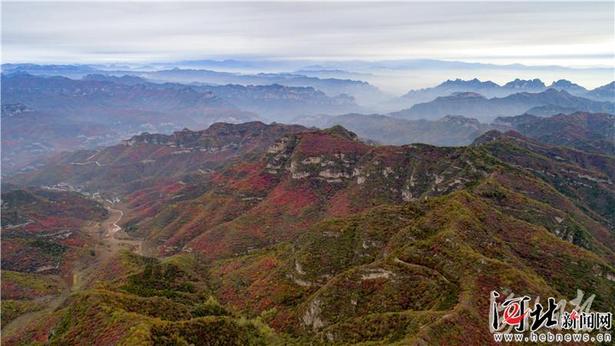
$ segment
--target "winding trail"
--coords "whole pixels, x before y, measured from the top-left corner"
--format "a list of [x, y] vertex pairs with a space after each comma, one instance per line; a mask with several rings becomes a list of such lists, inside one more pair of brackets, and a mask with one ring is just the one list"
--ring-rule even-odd
[[108, 209], [112, 214], [115, 213], [119, 212], [117, 219], [117, 220], [111, 222], [110, 228], [109, 226], [107, 229], [106, 237], [113, 237], [117, 232], [121, 230], [121, 227], [116, 224], [120, 221], [124, 214], [123, 211], [115, 209], [108, 208]]
[[143, 255], [143, 241], [135, 239], [126, 234], [118, 224], [124, 215], [122, 210], [106, 207], [110, 214], [109, 218], [105, 220], [103, 228], [104, 232], [102, 236], [102, 243], [111, 246], [112, 254], [114, 254], [124, 247], [127, 247], [136, 254]]

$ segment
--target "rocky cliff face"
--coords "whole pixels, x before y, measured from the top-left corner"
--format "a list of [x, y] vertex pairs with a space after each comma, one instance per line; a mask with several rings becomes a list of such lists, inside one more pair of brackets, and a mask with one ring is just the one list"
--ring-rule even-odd
[[267, 167], [269, 173], [276, 174], [290, 173], [291, 179], [319, 179], [329, 182], [336, 182], [340, 183], [355, 176], [354, 169], [359, 160], [367, 151], [370, 147], [358, 141], [355, 134], [337, 126], [326, 132], [309, 132], [285, 137], [279, 141], [268, 150]]

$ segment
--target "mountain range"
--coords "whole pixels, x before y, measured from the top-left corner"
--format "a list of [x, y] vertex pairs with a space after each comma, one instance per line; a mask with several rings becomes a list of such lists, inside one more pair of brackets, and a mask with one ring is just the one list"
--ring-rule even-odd
[[76, 80], [63, 77], [44, 77], [18, 73], [2, 76], [2, 136], [4, 173], [34, 168], [43, 159], [63, 150], [70, 150], [108, 145], [144, 131], [167, 133], [187, 127], [202, 128], [219, 121], [242, 122], [264, 118], [287, 119], [300, 115], [316, 114], [322, 112], [347, 112], [359, 109], [352, 98], [346, 96], [330, 97], [310, 87], [288, 87], [279, 85], [259, 86], [193, 86], [171, 83], [155, 84], [133, 76], [118, 77], [95, 75], [89, 75], [80, 80]]
[[[380, 146], [362, 142], [356, 134], [340, 126], [320, 130], [279, 124], [215, 124], [203, 131], [180, 131], [170, 135], [144, 133], [116, 146], [63, 154], [40, 169], [3, 180], [9, 195], [3, 195], [3, 228], [27, 238], [20, 243], [3, 244], [3, 260], [35, 246], [48, 250], [43, 254], [32, 252], [33, 259], [53, 256], [54, 269], [34, 270], [40, 266], [10, 267], [13, 271], [3, 278], [3, 294], [13, 294], [15, 318], [28, 310], [40, 316], [18, 331], [9, 320], [3, 341], [12, 344], [34, 339], [61, 344], [106, 342], [135, 344], [194, 343], [204, 338], [224, 344], [311, 344], [315, 343], [486, 344], [494, 342], [488, 328], [488, 297], [491, 290], [535, 296], [575, 297], [578, 289], [596, 294], [592, 309], [611, 312], [615, 306], [615, 213], [615, 159], [595, 135], [609, 136], [601, 127], [613, 119], [608, 114], [575, 114], [542, 118], [529, 115], [498, 119], [498, 123], [521, 132], [487, 130], [468, 146], [452, 148], [421, 144]], [[130, 253], [96, 247], [96, 241], [71, 242], [74, 250], [55, 251], [55, 245], [31, 245], [38, 237], [56, 245], [67, 241], [43, 226], [49, 198], [58, 202], [79, 196], [93, 196], [94, 202], [79, 204], [89, 212], [62, 211], [54, 222], [61, 229], [76, 216], [92, 220], [92, 228], [106, 216], [98, 203], [106, 203], [123, 236], [118, 242], [145, 240]], [[58, 307], [46, 310], [35, 305], [43, 297], [51, 297]], [[39, 282], [55, 275], [72, 280], [49, 279], [45, 289]], [[83, 225], [75, 234], [96, 235]], [[86, 263], [95, 263], [88, 272], [78, 269]], [[34, 286], [28, 298], [17, 295]], [[73, 295], [61, 297], [72, 286]], [[85, 224], [75, 220], [74, 229]]]
[[500, 85], [491, 81], [481, 81], [477, 78], [470, 80], [464, 80], [460, 79], [448, 80], [434, 87], [415, 90], [411, 90], [401, 97], [401, 103], [405, 102], [409, 107], [413, 104], [427, 102], [441, 96], [448, 96], [454, 93], [463, 92], [472, 92], [480, 94], [488, 98], [499, 97], [504, 97], [512, 94], [521, 92], [536, 93], [542, 92], [548, 89], [563, 90], [573, 95], [588, 98], [597, 101], [606, 101], [615, 102], [615, 94], [613, 89], [615, 86], [615, 82], [590, 90], [572, 82], [564, 79], [553, 81], [548, 87], [544, 82], [539, 79], [527, 80], [516, 79], [507, 83]]
[[164, 70], [142, 73], [138, 75], [153, 80], [158, 80], [182, 83], [192, 83], [196, 82], [200, 83], [226, 85], [229, 84], [252, 85], [265, 85], [278, 84], [293, 87], [311, 87], [315, 89], [320, 90], [330, 96], [337, 96], [341, 94], [349, 95], [368, 104], [372, 103], [376, 100], [380, 100], [384, 98], [379, 89], [363, 81], [347, 79], [310, 77], [304, 75], [288, 73], [274, 73], [240, 74], [207, 70], [196, 70], [175, 68], [170, 70]]
[[[2, 121], [3, 173], [12, 172], [35, 165], [42, 159], [62, 150], [73, 150], [77, 148], [89, 148], [114, 143], [132, 134], [144, 131], [168, 131], [186, 126], [203, 127], [217, 121], [241, 122], [258, 118], [255, 114], [240, 110], [210, 93], [196, 91], [188, 87], [180, 88], [165, 88], [149, 84], [128, 85], [104, 81], [74, 80], [62, 77], [41, 77], [24, 74], [2, 75], [2, 100], [3, 106]], [[24, 107], [27, 111], [16, 113], [9, 108], [14, 107]]]
[[539, 93], [521, 92], [502, 97], [488, 98], [475, 92], [459, 92], [446, 96], [441, 96], [429, 102], [415, 104], [410, 108], [396, 112], [390, 113], [391, 116], [408, 119], [434, 119], [449, 115], [459, 115], [475, 118], [484, 121], [490, 121], [502, 116], [512, 116], [527, 113], [541, 115], [551, 115], [564, 112], [571, 113], [576, 111], [591, 112], [615, 113], [615, 103], [603, 101], [596, 101], [573, 95], [564, 90], [548, 89]]
[[[48, 65], [26, 64], [2, 64], [3, 73], [25, 72], [36, 75], [53, 76], [64, 76], [74, 79], [79, 79], [91, 74], [120, 77], [126, 75], [145, 78], [151, 81], [160, 82], [196, 83], [214, 85], [238, 84], [243, 86], [280, 84], [285, 86], [312, 87], [325, 93], [329, 96], [344, 94], [354, 97], [361, 106], [381, 112], [407, 108], [414, 104], [430, 101], [440, 96], [447, 96], [455, 92], [477, 92], [486, 97], [502, 97], [521, 92], [542, 92], [549, 88], [566, 91], [574, 95], [600, 101], [615, 102], [614, 82], [590, 90], [565, 79], [554, 81], [549, 86], [539, 79], [515, 79], [501, 85], [491, 81], [481, 81], [477, 78], [465, 80], [461, 79], [447, 80], [434, 87], [410, 90], [400, 97], [395, 97], [390, 93], [382, 92], [374, 83], [379, 84], [388, 77], [379, 74], [383, 71], [397, 71], [444, 68], [452, 72], [460, 68], [466, 73], [469, 69], [478, 71], [482, 68], [494, 68], [507, 69], [528, 68], [521, 66], [491, 66], [479, 64], [423, 60], [380, 63], [367, 63], [357, 62], [344, 64], [347, 69], [340, 69], [336, 63], [319, 64], [297, 61], [292, 62], [242, 61], [227, 60], [219, 62], [215, 61], [190, 61], [172, 64], [151, 64], [143, 66], [113, 65]], [[277, 72], [262, 73], [245, 72], [260, 70], [257, 66], [271, 70], [287, 68], [287, 72]]]
[[230, 104], [243, 110], [255, 113], [264, 119], [276, 121], [289, 121], [293, 116], [323, 113], [334, 113], [361, 109], [355, 102], [354, 98], [345, 94], [334, 96], [328, 96], [323, 92], [312, 87], [299, 86], [295, 87], [278, 84], [262, 85], [243, 85], [237, 84], [215, 85], [205, 85], [166, 83], [160, 85], [149, 82], [144, 78], [127, 75], [119, 77], [95, 74], [83, 76], [83, 80], [97, 80], [132, 85], [138, 84], [151, 85], [164, 88], [174, 88], [179, 89], [188, 87], [198, 92], [213, 94]]
[[[388, 144], [401, 144], [417, 142], [439, 145], [466, 145], [480, 134], [496, 126], [486, 124], [499, 116], [513, 116], [525, 113], [546, 116], [560, 113], [589, 112], [613, 112], [613, 104], [574, 96], [564, 90], [578, 91], [579, 87], [566, 81], [555, 82], [552, 86], [564, 89], [558, 92], [551, 88], [539, 93], [518, 92], [523, 90], [537, 90], [544, 86], [540, 80], [525, 81], [516, 80], [501, 87], [491, 82], [450, 80], [435, 88], [437, 93], [466, 88], [483, 92], [500, 89], [517, 92], [505, 97], [489, 99], [473, 92], [460, 92], [388, 114], [389, 118], [373, 115], [358, 117], [356, 112], [364, 112], [354, 97], [344, 94], [332, 96], [311, 87], [275, 84], [267, 85], [229, 85], [185, 84], [166, 82], [156, 83], [134, 74], [117, 76], [107, 73], [84, 73], [101, 71], [91, 67], [70, 66], [10, 65], [2, 68], [13, 73], [2, 75], [2, 130], [4, 174], [36, 168], [46, 159], [63, 150], [88, 149], [115, 143], [142, 131], [168, 133], [184, 128], [203, 128], [217, 121], [240, 122], [262, 119], [268, 121], [289, 122], [294, 121], [310, 126], [328, 127], [338, 123], [348, 127], [366, 139]], [[58, 71], [70, 75], [83, 75], [81, 79], [30, 75], [22, 71], [33, 71], [43, 74]], [[448, 120], [460, 118], [446, 116], [458, 115], [479, 120], [484, 124], [465, 121], [460, 132], [456, 130], [457, 124]], [[608, 95], [612, 84], [587, 93]], [[294, 77], [289, 75], [279, 81], [288, 84]], [[274, 76], [262, 74], [258, 76], [269, 78], [268, 82], [276, 82]], [[346, 85], [342, 82], [326, 79], [327, 83]], [[410, 120], [426, 119], [418, 122], [409, 122], [391, 118]], [[167, 70], [182, 75], [185, 70]]]
[[98, 75], [120, 77], [126, 75], [144, 78], [156, 82], [170, 82], [187, 84], [226, 85], [230, 84], [248, 86], [254, 85], [261, 86], [276, 84], [291, 87], [309, 87], [319, 90], [332, 97], [344, 94], [351, 96], [363, 103], [369, 104], [383, 100], [384, 96], [379, 89], [364, 81], [343, 78], [321, 78], [298, 73], [263, 73], [251, 74], [217, 71], [205, 69], [179, 68], [175, 67], [171, 69], [160, 68], [148, 69], [127, 69], [122, 66], [112, 66], [113, 68], [99, 66], [79, 65], [46, 65], [24, 64], [2, 64], [2, 73], [27, 73], [46, 76], [63, 76], [75, 79], [79, 79], [93, 74]]
[[[130, 75], [117, 76], [102, 74], [89, 74], [78, 80], [61, 77], [45, 77], [19, 72], [2, 76], [2, 130], [4, 174], [36, 168], [46, 159], [63, 150], [88, 149], [115, 143], [143, 131], [169, 133], [186, 127], [201, 128], [217, 121], [240, 122], [261, 119], [282, 122], [296, 122], [310, 126], [326, 127], [341, 124], [356, 132], [363, 138], [386, 144], [400, 144], [419, 142], [437, 145], [467, 145], [480, 134], [497, 126], [487, 124], [499, 116], [513, 116], [526, 113], [543, 116], [581, 111], [614, 113], [612, 103], [595, 101], [571, 95], [567, 91], [551, 89], [538, 93], [519, 92], [505, 97], [489, 99], [472, 92], [457, 93], [382, 116], [350, 114], [345, 113], [363, 111], [354, 98], [346, 95], [330, 96], [311, 87], [292, 87], [280, 85], [190, 85], [175, 83], [154, 83], [141, 77]], [[522, 90], [532, 85], [540, 88], [541, 81], [517, 81], [506, 84], [508, 89]], [[490, 89], [495, 83], [475, 81], [468, 82], [476, 89]], [[450, 116], [457, 115], [478, 120], [455, 122], [463, 118]], [[444, 83], [448, 88], [458, 84], [469, 84], [464, 82]], [[555, 84], [561, 87], [569, 84], [560, 82]]]

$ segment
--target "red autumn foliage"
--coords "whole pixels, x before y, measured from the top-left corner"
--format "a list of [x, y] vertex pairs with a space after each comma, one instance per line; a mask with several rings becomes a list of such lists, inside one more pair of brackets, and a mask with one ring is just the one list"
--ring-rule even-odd
[[364, 143], [339, 136], [335, 136], [321, 132], [311, 132], [300, 134], [301, 139], [297, 148], [297, 152], [307, 156], [328, 155], [339, 153], [352, 153], [362, 155], [368, 151], [370, 147]]
[[328, 206], [327, 215], [333, 217], [338, 217], [347, 216], [354, 212], [354, 211], [351, 205], [351, 201], [349, 197], [350, 192], [347, 190], [341, 190], [331, 198], [328, 202]]
[[297, 216], [301, 214], [303, 208], [310, 206], [313, 203], [317, 201], [317, 197], [314, 193], [308, 186], [302, 185], [290, 186], [288, 182], [278, 185], [268, 196], [266, 200], [258, 208], [266, 208], [266, 206], [272, 207], [276, 209], [284, 209], [289, 215]]

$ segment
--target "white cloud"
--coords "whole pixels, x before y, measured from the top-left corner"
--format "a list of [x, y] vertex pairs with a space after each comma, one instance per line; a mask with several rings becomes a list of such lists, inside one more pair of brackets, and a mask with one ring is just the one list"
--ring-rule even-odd
[[311, 2], [291, 3], [143, 2], [134, 3], [120, 2], [35, 2], [3, 2], [2, 7], [2, 54], [4, 62], [80, 62], [147, 61], [233, 57], [262, 57], [340, 59], [398, 59], [419, 58], [452, 59], [500, 63], [537, 61], [559, 64], [612, 66], [615, 43], [613, 2], [590, 3], [552, 2], [481, 3], [473, 2], [439, 3], [377, 3], [353, 2], [329, 3]]

